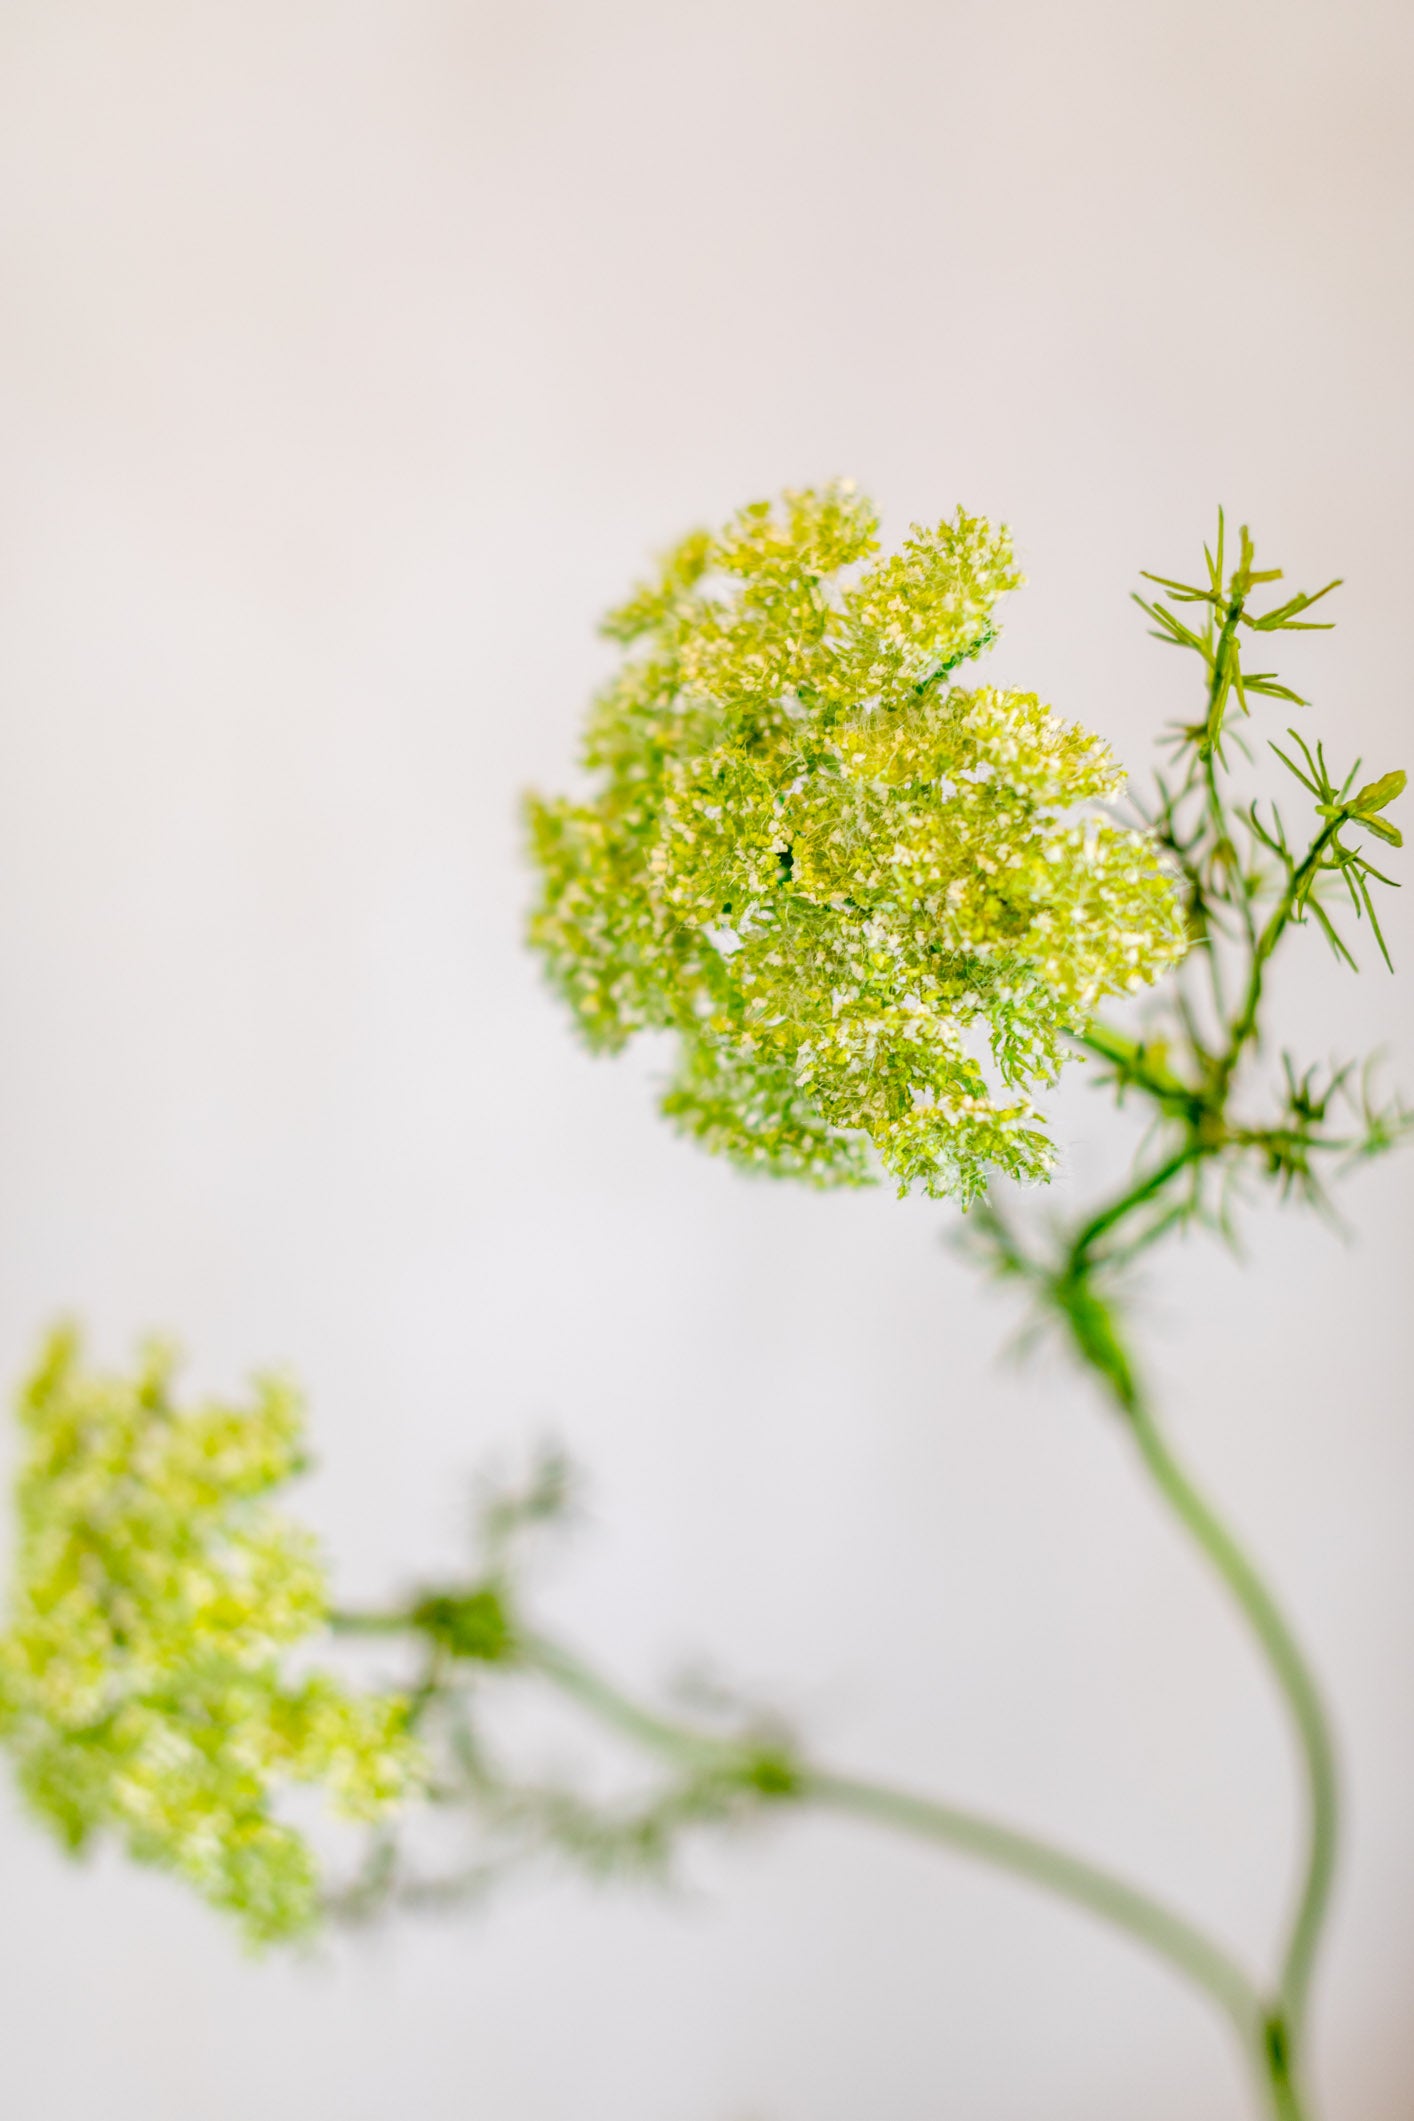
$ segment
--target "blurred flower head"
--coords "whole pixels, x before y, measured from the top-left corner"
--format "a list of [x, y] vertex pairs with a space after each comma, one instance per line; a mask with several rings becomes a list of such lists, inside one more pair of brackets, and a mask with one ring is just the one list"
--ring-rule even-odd
[[287, 1676], [286, 1654], [326, 1619], [327, 1591], [310, 1534], [271, 1510], [267, 1496], [301, 1466], [302, 1409], [293, 1388], [278, 1379], [258, 1382], [248, 1410], [213, 1404], [182, 1412], [171, 1403], [172, 1355], [154, 1347], [133, 1376], [99, 1375], [83, 1368], [76, 1336], [66, 1329], [52, 1336], [20, 1402], [27, 1443], [18, 1485], [19, 1547], [10, 1628], [0, 1639], [0, 1738], [16, 1756], [26, 1796], [72, 1849], [111, 1829], [136, 1857], [180, 1872], [211, 1902], [235, 1912], [255, 1942], [296, 1934], [316, 1916], [317, 1866], [305, 1840], [272, 1812], [281, 1783], [320, 1783], [344, 1813], [368, 1819], [399, 1798], [416, 1768], [402, 1699], [351, 1693], [329, 1675]]

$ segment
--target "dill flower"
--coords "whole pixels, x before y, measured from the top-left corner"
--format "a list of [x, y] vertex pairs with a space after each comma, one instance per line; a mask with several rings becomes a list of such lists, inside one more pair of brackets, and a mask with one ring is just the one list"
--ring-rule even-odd
[[155, 1346], [132, 1377], [93, 1374], [82, 1367], [76, 1335], [63, 1329], [52, 1336], [19, 1404], [28, 1442], [18, 1482], [19, 1551], [9, 1630], [0, 1638], [0, 1740], [15, 1754], [26, 1797], [73, 1850], [108, 1830], [136, 1857], [180, 1873], [214, 1904], [234, 1912], [253, 1942], [288, 1936], [307, 1928], [317, 1913], [317, 1868], [305, 1840], [271, 1811], [281, 1783], [322, 1783], [338, 1809], [355, 1818], [374, 1817], [402, 1795], [415, 1769], [405, 1703], [397, 1697], [353, 1694], [324, 1673], [290, 1679], [281, 1669], [285, 1653], [324, 1622], [329, 1601], [311, 1535], [271, 1510], [266, 1497], [301, 1467], [302, 1408], [292, 1387], [276, 1378], [258, 1382], [248, 1411], [215, 1404], [180, 1412], [171, 1401], [172, 1354]]
[[1075, 1031], [1103, 997], [1138, 989], [1182, 955], [1185, 936], [1177, 895], [1152, 842], [1092, 807], [1117, 793], [1125, 776], [1102, 741], [1024, 692], [953, 684], [952, 673], [995, 639], [995, 601], [1021, 582], [1008, 533], [962, 511], [930, 530], [915, 526], [898, 554], [861, 568], [879, 549], [873, 507], [845, 482], [747, 506], [719, 533], [691, 534], [603, 628], [629, 652], [593, 708], [582, 753], [595, 785], [587, 801], [532, 799], [528, 810], [541, 887], [529, 932], [592, 1048], [614, 1052], [642, 1028], [676, 1032], [680, 1057], [662, 1107], [688, 1134], [748, 1167], [829, 1184], [867, 1184], [881, 1165], [904, 1190], [973, 1200], [995, 1171], [1030, 1180], [1047, 1177], [1054, 1153], [1029, 1092], [1056, 1079]]

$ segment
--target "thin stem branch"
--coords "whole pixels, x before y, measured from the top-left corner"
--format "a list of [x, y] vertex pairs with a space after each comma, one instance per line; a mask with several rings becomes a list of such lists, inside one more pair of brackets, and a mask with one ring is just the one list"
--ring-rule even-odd
[[355, 1609], [334, 1609], [326, 1615], [327, 1625], [336, 1633], [352, 1635], [404, 1635], [420, 1632], [411, 1614], [400, 1609], [377, 1610]]
[[1153, 1170], [1143, 1175], [1121, 1196], [1091, 1217], [1081, 1228], [1071, 1243], [1068, 1263], [1071, 1273], [1083, 1272], [1099, 1240], [1158, 1196], [1182, 1173], [1210, 1152], [1206, 1144], [1194, 1137]]
[[537, 1672], [609, 1728], [659, 1754], [695, 1764], [724, 1755], [739, 1756], [742, 1750], [740, 1742], [693, 1730], [646, 1709], [562, 1646], [536, 1634], [518, 1637], [519, 1662]]
[[1266, 966], [1289, 924], [1327, 845], [1336, 836], [1341, 820], [1333, 818], [1316, 837], [1302, 861], [1293, 867], [1285, 890], [1252, 948], [1248, 982], [1240, 1010], [1230, 1029], [1228, 1046], [1218, 1069], [1217, 1088], [1219, 1096], [1225, 1094], [1245, 1050], [1255, 1034], [1262, 1000]]

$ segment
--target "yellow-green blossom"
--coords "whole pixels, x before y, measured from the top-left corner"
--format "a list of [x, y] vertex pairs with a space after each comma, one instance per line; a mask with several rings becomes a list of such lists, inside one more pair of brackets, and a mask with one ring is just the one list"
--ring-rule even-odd
[[1185, 932], [1175, 893], [1151, 842], [1094, 810], [1124, 779], [1107, 746], [1027, 693], [952, 685], [950, 673], [993, 641], [995, 600], [1020, 582], [1008, 534], [962, 512], [930, 531], [914, 527], [899, 554], [860, 570], [877, 548], [875, 512], [847, 483], [748, 506], [720, 533], [689, 536], [604, 629], [630, 651], [592, 712], [583, 758], [597, 782], [588, 802], [533, 800], [529, 814], [543, 884], [530, 932], [592, 1046], [614, 1051], [642, 1027], [677, 1031], [681, 1058], [663, 1107], [687, 1131], [746, 1165], [826, 1183], [867, 1183], [876, 1158], [900, 1185], [973, 1199], [996, 1168], [1020, 1179], [1046, 1176], [1053, 1153], [1028, 1090], [1055, 1080], [1074, 1030], [1104, 996], [1139, 988], [1181, 955]]
[[180, 1412], [171, 1401], [172, 1355], [154, 1347], [132, 1377], [86, 1371], [72, 1331], [52, 1336], [19, 1404], [27, 1442], [18, 1484], [19, 1546], [10, 1627], [0, 1640], [0, 1737], [16, 1756], [27, 1797], [73, 1849], [108, 1829], [137, 1857], [179, 1872], [213, 1903], [234, 1911], [257, 1942], [300, 1932], [317, 1913], [317, 1873], [308, 1844], [271, 1810], [280, 1783], [322, 1783], [341, 1812], [369, 1819], [403, 1794], [415, 1765], [403, 1700], [352, 1693], [328, 1675], [286, 1676], [284, 1655], [327, 1618], [326, 1585], [310, 1534], [273, 1511], [265, 1498], [301, 1467], [302, 1406], [292, 1386], [275, 1378], [258, 1382], [248, 1411], [215, 1404]]

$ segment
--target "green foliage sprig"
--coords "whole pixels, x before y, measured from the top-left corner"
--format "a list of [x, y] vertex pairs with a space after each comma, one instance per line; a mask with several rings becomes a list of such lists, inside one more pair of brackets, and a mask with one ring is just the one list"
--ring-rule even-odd
[[1263, 614], [1249, 608], [1254, 589], [1281, 579], [1281, 569], [1256, 570], [1250, 533], [1241, 530], [1239, 563], [1225, 576], [1222, 516], [1205, 589], [1152, 575], [1178, 599], [1207, 607], [1202, 631], [1185, 626], [1163, 603], [1136, 598], [1161, 640], [1200, 657], [1208, 693], [1203, 717], [1168, 732], [1176, 769], [1156, 774], [1154, 802], [1139, 814], [1175, 866], [1193, 948], [1153, 994], [1138, 1033], [1095, 1017], [1077, 1036], [1119, 1103], [1148, 1108], [1148, 1156], [1134, 1182], [1041, 1252], [1023, 1242], [994, 1197], [979, 1214], [971, 1231], [975, 1251], [1004, 1276], [1026, 1280], [1066, 1326], [1083, 1360], [1104, 1372], [1122, 1399], [1135, 1396], [1133, 1362], [1121, 1348], [1117, 1308], [1125, 1271], [1162, 1236], [1195, 1224], [1236, 1243], [1235, 1205], [1255, 1180], [1332, 1214], [1331, 1182], [1402, 1141], [1414, 1120], [1401, 1100], [1376, 1097], [1373, 1064], [1307, 1062], [1283, 1052], [1277, 1077], [1260, 1078], [1261, 1024], [1271, 961], [1293, 932], [1314, 924], [1348, 969], [1357, 963], [1329, 900], [1337, 887], [1390, 963], [1370, 887], [1394, 886], [1351, 833], [1368, 832], [1398, 848], [1401, 833], [1385, 813], [1405, 787], [1405, 772], [1395, 769], [1356, 789], [1358, 758], [1337, 785], [1327, 766], [1324, 746], [1288, 728], [1290, 751], [1271, 738], [1267, 748], [1313, 800], [1307, 837], [1292, 839], [1277, 802], [1233, 795], [1230, 754], [1239, 742], [1227, 716], [1230, 702], [1248, 714], [1248, 695], [1307, 704], [1272, 672], [1249, 674], [1242, 669], [1242, 629], [1268, 635], [1330, 628], [1300, 616], [1339, 584], [1288, 598]]

